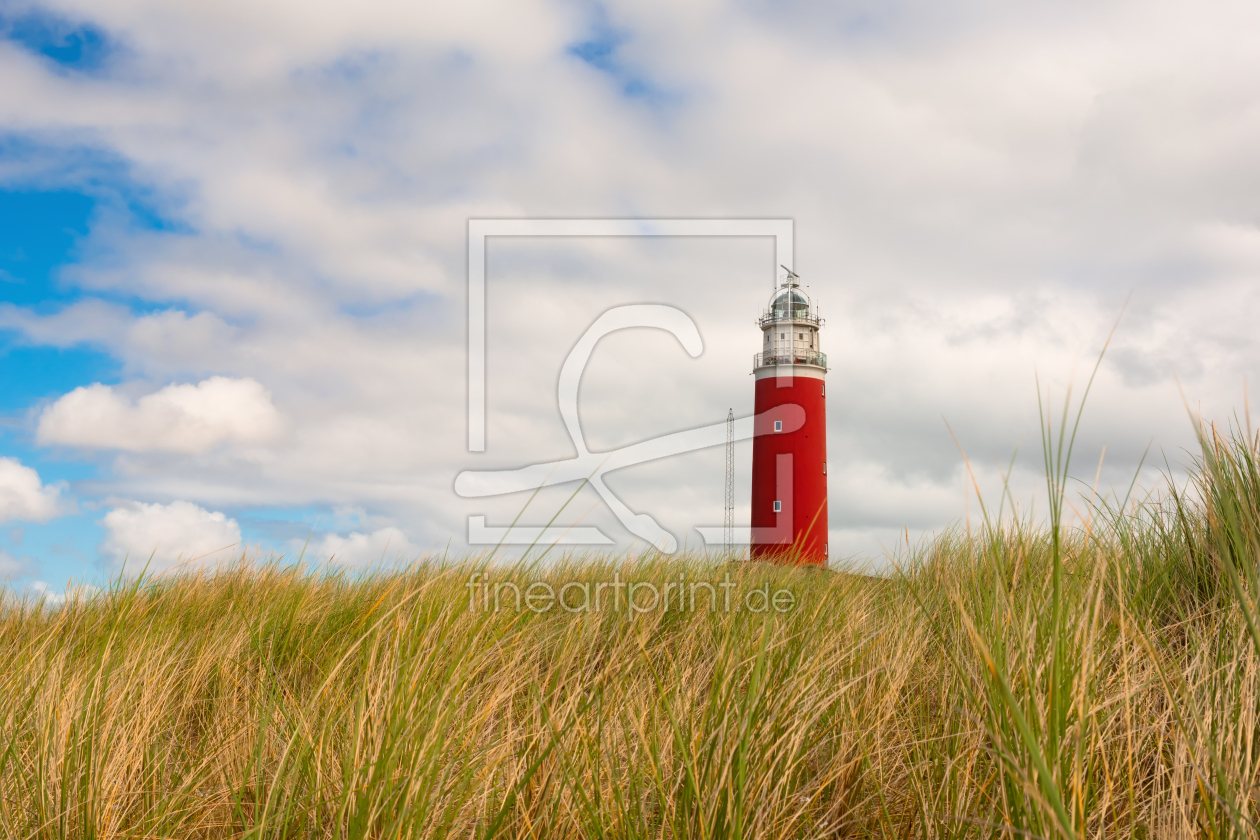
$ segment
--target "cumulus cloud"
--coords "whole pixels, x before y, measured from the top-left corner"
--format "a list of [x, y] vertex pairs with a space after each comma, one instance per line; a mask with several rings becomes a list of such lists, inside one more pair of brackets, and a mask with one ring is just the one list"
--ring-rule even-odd
[[221, 512], [212, 512], [186, 501], [179, 500], [166, 505], [138, 503], [113, 509], [99, 521], [107, 533], [99, 548], [100, 553], [116, 569], [124, 567], [130, 573], [137, 574], [145, 567], [150, 575], [176, 568], [212, 567], [231, 560], [241, 541], [241, 531], [238, 523]]
[[29, 576], [35, 568], [35, 562], [27, 556], [17, 557], [7, 551], [0, 549], [0, 583], [16, 578]]
[[40, 444], [136, 451], [163, 451], [198, 454], [221, 444], [252, 445], [275, 441], [284, 426], [267, 390], [256, 381], [215, 376], [196, 384], [174, 384], [133, 402], [108, 385], [96, 384], [75, 389], [44, 409], [38, 422], [37, 439]]
[[23, 465], [15, 458], [0, 458], [0, 522], [16, 520], [45, 521], [57, 515], [61, 509], [60, 489], [43, 485], [36, 470]]
[[378, 561], [388, 561], [398, 559], [406, 561], [415, 559], [420, 553], [403, 532], [395, 527], [386, 527], [368, 534], [353, 532], [344, 537], [331, 533], [322, 541], [312, 556], [318, 560], [327, 560], [332, 564], [351, 567], [363, 567]]
[[45, 606], [54, 609], [58, 608], [69, 602], [88, 600], [102, 593], [100, 588], [86, 584], [70, 586], [62, 591], [57, 591], [44, 581], [33, 581], [27, 588], [31, 595]]

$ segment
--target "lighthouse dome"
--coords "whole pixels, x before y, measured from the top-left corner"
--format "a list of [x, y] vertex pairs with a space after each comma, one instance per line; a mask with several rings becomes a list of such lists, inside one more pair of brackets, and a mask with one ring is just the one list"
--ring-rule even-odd
[[776, 319], [799, 318], [808, 317], [809, 309], [809, 299], [804, 292], [795, 286], [787, 286], [777, 291], [770, 301], [770, 313]]

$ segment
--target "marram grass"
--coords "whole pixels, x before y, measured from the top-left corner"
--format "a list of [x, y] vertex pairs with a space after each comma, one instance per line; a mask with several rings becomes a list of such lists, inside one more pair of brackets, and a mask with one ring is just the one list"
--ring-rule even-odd
[[[1095, 509], [1087, 527], [1045, 529], [1015, 520], [948, 534], [902, 558], [901, 572], [885, 579], [685, 556], [679, 559], [572, 556], [534, 567], [424, 560], [405, 572], [354, 578], [248, 561], [210, 575], [179, 575], [127, 584], [55, 607], [10, 598], [0, 610], [0, 834], [7, 838], [256, 838], [535, 837], [703, 838], [948, 837], [1242, 837], [1260, 834], [1260, 625], [1257, 621], [1260, 496], [1255, 441], [1208, 436], [1195, 487], [1154, 504]], [[732, 609], [690, 609], [516, 610], [506, 584], [611, 582], [614, 569], [622, 582], [731, 581]], [[792, 609], [748, 610], [746, 592], [792, 593]], [[503, 599], [497, 612], [483, 600], [496, 582]]]

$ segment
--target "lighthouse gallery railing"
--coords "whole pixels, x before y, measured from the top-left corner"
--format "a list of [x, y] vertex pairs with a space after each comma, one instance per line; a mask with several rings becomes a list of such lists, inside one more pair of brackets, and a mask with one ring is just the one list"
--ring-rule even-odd
[[768, 310], [764, 310], [757, 324], [764, 330], [769, 324], [790, 322], [805, 323], [821, 328], [826, 322], [815, 313], [811, 313], [803, 307], [798, 307], [793, 314], [789, 314], [781, 312], [777, 313]]
[[826, 354], [819, 351], [800, 351], [789, 354], [759, 353], [754, 355], [754, 368], [766, 366], [804, 364], [827, 368], [827, 361]]

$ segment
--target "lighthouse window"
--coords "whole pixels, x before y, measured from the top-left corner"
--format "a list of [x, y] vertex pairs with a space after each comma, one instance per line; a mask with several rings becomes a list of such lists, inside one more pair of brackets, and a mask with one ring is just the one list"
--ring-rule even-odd
[[826, 462], [823, 462], [822, 467], [822, 471], [824, 475], [826, 474], [827, 470], [826, 466]]
[[773, 509], [775, 513], [781, 513], [781, 501], [775, 500], [773, 503]]
[[785, 333], [780, 333], [780, 338], [783, 339], [785, 338]]
[[782, 432], [782, 421], [776, 420], [774, 423], [774, 432]]
[[799, 334], [798, 332], [798, 340], [803, 340], [803, 334]]

